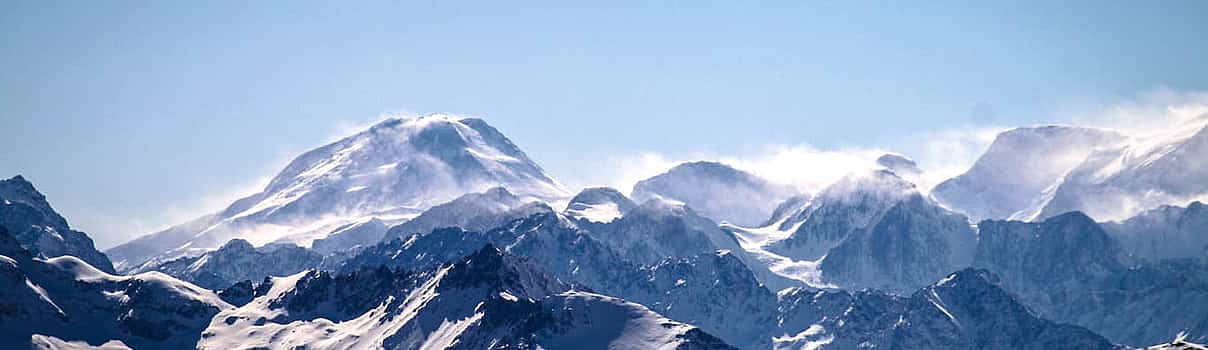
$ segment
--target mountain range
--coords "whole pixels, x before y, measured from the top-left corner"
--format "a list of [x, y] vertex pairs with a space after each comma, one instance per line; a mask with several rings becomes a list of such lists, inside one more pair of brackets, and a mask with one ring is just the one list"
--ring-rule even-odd
[[1022, 127], [1003, 132], [969, 170], [926, 191], [916, 185], [925, 171], [904, 154], [888, 154], [814, 193], [803, 193], [720, 162], [687, 162], [638, 183], [629, 194], [602, 186], [569, 192], [500, 132], [480, 119], [435, 115], [385, 121], [297, 157], [261, 191], [231, 203], [224, 209], [99, 253], [86, 233], [72, 229], [25, 177], [0, 181], [0, 322], [0, 346], [54, 348], [484, 349], [1118, 349], [1156, 344], [1166, 348], [1194, 348], [1208, 338], [1208, 215], [1199, 199], [1208, 192], [1204, 117], [1151, 135], [1073, 126]]

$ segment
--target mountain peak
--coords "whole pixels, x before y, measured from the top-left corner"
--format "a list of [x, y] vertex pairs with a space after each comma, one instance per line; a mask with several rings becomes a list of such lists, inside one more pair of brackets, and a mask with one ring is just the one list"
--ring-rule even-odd
[[795, 192], [786, 187], [774, 184], [753, 174], [732, 167], [723, 163], [707, 161], [697, 161], [680, 164], [659, 175], [640, 181], [634, 186], [631, 196], [636, 202], [643, 202], [655, 198], [660, 198], [683, 202], [702, 215], [717, 221], [726, 221], [741, 225], [752, 226], [757, 225], [767, 219], [778, 204]]
[[219, 248], [219, 250], [226, 251], [250, 251], [255, 249], [247, 240], [241, 239], [232, 239]]
[[9, 179], [0, 180], [0, 217], [8, 227], [11, 235], [26, 249], [32, 254], [48, 258], [66, 255], [73, 255], [106, 272], [111, 273], [115, 271], [109, 259], [102, 253], [96, 250], [92, 239], [82, 232], [73, 230], [65, 219], [54, 210], [43, 194], [20, 174]]
[[622, 216], [637, 206], [633, 201], [617, 190], [607, 187], [596, 187], [594, 188], [586, 188], [572, 198], [567, 205], [564, 211], [568, 217], [602, 223], [608, 223]]
[[1096, 221], [1086, 214], [1080, 211], [1072, 211], [1050, 217], [1044, 220], [1044, 223], [1055, 225], [1072, 225], [1085, 226], [1096, 225]]
[[285, 242], [307, 247], [342, 227], [375, 217], [393, 225], [415, 217], [433, 207], [470, 193], [508, 202], [532, 199], [549, 202], [558, 202], [570, 196], [569, 192], [500, 132], [481, 119], [442, 114], [432, 114], [419, 117], [386, 119], [364, 130], [299, 155], [271, 180], [263, 191], [236, 201], [219, 213], [197, 219], [111, 249], [110, 254], [125, 267], [138, 266], [148, 259], [192, 255], [217, 248], [231, 239], [242, 238], [257, 247], [272, 242]]
[[890, 153], [881, 156], [875, 160], [877, 164], [893, 172], [902, 176], [913, 176], [921, 173], [915, 161], [900, 154]]
[[1085, 161], [1095, 150], [1116, 145], [1129, 137], [1114, 131], [1094, 128], [1056, 125], [1042, 125], [1016, 128], [999, 133], [989, 147], [965, 173], [942, 182], [933, 188], [931, 195], [945, 206], [961, 212], [974, 220], [1009, 218], [1035, 206], [1037, 198], [1043, 197], [1044, 192]]
[[31, 182], [29, 182], [22, 174], [18, 174], [6, 180], [0, 180], [0, 182], [8, 182], [15, 186], [20, 185], [28, 186], [27, 187], [32, 190], [33, 186]]
[[989, 270], [981, 268], [968, 267], [952, 273], [932, 284], [930, 288], [950, 287], [954, 285], [971, 283], [991, 285], [997, 287], [1001, 287], [1000, 277]]
[[917, 187], [911, 182], [905, 179], [898, 174], [887, 169], [878, 169], [869, 171], [851, 173], [823, 189], [818, 198], [836, 199], [847, 198], [854, 195], [866, 196], [870, 195], [887, 199], [899, 199], [918, 193]]

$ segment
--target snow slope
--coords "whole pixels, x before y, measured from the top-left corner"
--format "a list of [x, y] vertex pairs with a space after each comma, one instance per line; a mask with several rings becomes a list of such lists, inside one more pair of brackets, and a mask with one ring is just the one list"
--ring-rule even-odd
[[1121, 220], [1162, 205], [1185, 205], [1193, 200], [1208, 198], [1208, 150], [1208, 115], [1203, 115], [1158, 134], [1133, 138], [1128, 142], [1114, 147], [1097, 149], [1075, 168], [1070, 171], [1057, 185], [1044, 195], [1044, 204], [1016, 217], [1021, 219], [1040, 220], [1070, 211], [1081, 211], [1100, 221]]
[[968, 216], [975, 221], [986, 219], [1005, 219], [1036, 206], [1045, 191], [1056, 183], [1097, 148], [1108, 147], [1127, 140], [1128, 136], [1117, 132], [1092, 128], [1054, 125], [1050, 126], [1020, 127], [1000, 133], [987, 150], [972, 166], [967, 172], [938, 184], [931, 192], [932, 197], [944, 205]]
[[522, 198], [532, 198], [552, 203], [564, 201], [570, 194], [500, 132], [479, 119], [430, 114], [424, 117], [386, 120], [358, 133], [300, 155], [272, 179], [263, 191], [236, 201], [222, 211], [135, 240], [109, 250], [120, 270], [132, 269], [150, 259], [166, 260], [181, 255], [192, 255], [217, 248], [231, 239], [241, 238], [257, 246], [272, 242], [290, 242], [306, 247], [340, 227], [374, 217], [389, 223], [396, 223], [415, 216], [429, 208], [470, 192], [480, 192], [493, 187], [502, 187]]
[[[204, 349], [256, 346], [271, 349], [291, 349], [300, 344], [313, 349], [497, 349], [509, 348], [660, 349], [731, 349], [727, 345], [691, 326], [667, 319], [639, 305], [615, 298], [585, 292], [567, 291], [567, 286], [547, 276], [534, 265], [505, 254], [488, 245], [455, 263], [413, 273], [396, 270], [362, 270], [353, 274], [333, 275], [310, 271], [270, 280], [263, 293], [245, 305], [216, 315], [198, 347]], [[341, 287], [355, 283], [366, 288], [349, 291]]]
[[[38, 346], [69, 347], [83, 343], [99, 345], [116, 340], [134, 348], [188, 348], [193, 346], [211, 315], [232, 307], [210, 291], [157, 272], [146, 273], [129, 276], [117, 276], [104, 272], [73, 256], [64, 256], [43, 260], [20, 247], [12, 237], [0, 228], [0, 287], [0, 339], [0, 348], [23, 348], [32, 343]], [[46, 336], [34, 339], [34, 333]]]

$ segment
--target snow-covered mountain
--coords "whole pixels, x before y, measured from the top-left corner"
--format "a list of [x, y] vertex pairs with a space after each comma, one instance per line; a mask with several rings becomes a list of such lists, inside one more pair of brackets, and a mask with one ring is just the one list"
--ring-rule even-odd
[[[760, 244], [748, 244], [747, 248], [765, 251], [767, 256], [781, 258], [764, 260], [773, 264], [771, 269], [787, 276], [795, 275], [811, 284], [823, 284], [851, 288], [879, 288], [894, 291], [912, 291], [950, 272], [969, 265], [976, 242], [976, 237], [965, 217], [947, 210], [922, 195], [913, 184], [889, 169], [877, 169], [851, 174], [828, 186], [809, 202], [804, 204], [786, 203], [785, 207], [796, 207], [795, 212], [780, 215], [780, 220], [762, 229], [747, 229], [744, 241], [756, 240], [750, 232], [768, 231], [773, 233]], [[900, 171], [910, 171], [908, 164], [899, 160], [890, 164]]]
[[1030, 290], [1040, 290], [1064, 284], [1078, 286], [1124, 271], [1128, 266], [1122, 259], [1124, 254], [1119, 245], [1091, 218], [1080, 212], [1070, 212], [1039, 223], [987, 220], [978, 224], [979, 239], [975, 265], [997, 271], [1008, 286]]
[[692, 209], [680, 202], [675, 202], [663, 199], [652, 199], [630, 210], [626, 214], [607, 225], [595, 226], [593, 232], [595, 237], [625, 255], [628, 260], [644, 264], [652, 264], [668, 257], [684, 257], [720, 249], [734, 249], [738, 247], [736, 240], [719, 229], [716, 223], [698, 215]]
[[502, 225], [517, 218], [525, 217], [531, 214], [550, 210], [545, 204], [538, 202], [528, 202], [501, 187], [496, 187], [480, 193], [469, 193], [447, 203], [440, 204], [425, 211], [415, 218], [393, 227], [387, 233], [385, 239], [404, 238], [414, 234], [424, 234], [438, 228], [456, 227], [471, 231], [486, 231]]
[[753, 174], [716, 162], [699, 161], [680, 164], [662, 174], [640, 181], [634, 186], [631, 196], [638, 203], [660, 198], [684, 203], [704, 216], [720, 222], [724, 221], [746, 226], [754, 226], [765, 220], [780, 202], [794, 194], [791, 189], [773, 184]]
[[636, 203], [615, 189], [606, 187], [585, 188], [570, 200], [563, 213], [571, 218], [584, 220], [597, 223], [606, 224], [615, 220], [631, 210], [637, 207]]
[[236, 201], [222, 211], [140, 238], [109, 250], [120, 271], [131, 269], [153, 258], [161, 260], [215, 249], [231, 239], [241, 238], [257, 246], [273, 242], [291, 242], [305, 247], [343, 226], [375, 217], [389, 223], [396, 223], [415, 216], [429, 208], [467, 193], [480, 192], [493, 187], [502, 187], [521, 197], [553, 202], [560, 202], [571, 195], [500, 132], [481, 120], [443, 115], [430, 115], [425, 117], [386, 120], [358, 133], [300, 155], [270, 181], [263, 191]]
[[807, 194], [801, 194], [790, 197], [782, 202], [774, 209], [770, 218], [762, 223], [759, 227], [780, 226], [781, 221], [789, 219], [788, 217], [800, 211], [810, 203], [811, 196]]
[[1112, 131], [1085, 127], [1063, 126], [1018, 127], [1001, 133], [966, 173], [938, 184], [930, 194], [943, 205], [963, 213], [976, 221], [984, 219], [1006, 219], [1037, 206], [1039, 200], [1043, 197], [1043, 193], [1086, 159], [1095, 149], [1110, 146], [1127, 140], [1128, 136]]
[[1128, 259], [1120, 244], [1091, 218], [1079, 212], [1071, 212], [1036, 223], [1012, 221], [984, 221], [978, 224], [980, 240], [974, 265], [992, 270], [1002, 276], [1003, 286], [1044, 317], [1086, 327], [1116, 342], [1132, 346], [1141, 346], [1162, 342], [1180, 331], [1187, 331], [1192, 341], [1208, 340], [1208, 323], [1203, 315], [1208, 315], [1208, 266], [1196, 261], [1182, 260], [1169, 260], [1153, 263]]
[[1200, 259], [1208, 263], [1208, 208], [1198, 200], [1185, 207], [1171, 206], [1162, 206], [1142, 213], [1121, 222], [1107, 222], [1101, 224], [1121, 245], [1126, 251], [1138, 257], [1153, 261], [1182, 258]]
[[1143, 211], [1163, 205], [1185, 205], [1193, 200], [1208, 198], [1208, 162], [1208, 115], [1204, 115], [1157, 135], [1138, 137], [1114, 147], [1097, 149], [1068, 173], [1057, 186], [1046, 193], [1044, 205], [1020, 218], [1039, 220], [1070, 211], [1081, 211], [1099, 220], [1122, 220]]
[[329, 254], [358, 248], [371, 245], [381, 241], [385, 236], [389, 227], [385, 222], [375, 217], [372, 217], [366, 220], [358, 222], [350, 223], [335, 229], [326, 237], [314, 240], [311, 247], [312, 249], [321, 254]]
[[734, 253], [710, 251], [690, 254], [677, 258], [664, 258], [647, 265], [636, 264], [567, 218], [551, 211], [532, 215], [487, 232], [472, 232], [454, 228], [438, 229], [429, 233], [383, 243], [363, 250], [345, 262], [339, 270], [349, 272], [367, 267], [384, 266], [411, 270], [429, 268], [454, 260], [488, 243], [502, 248], [510, 254], [527, 257], [558, 279], [601, 293], [619, 297], [648, 306], [655, 311], [678, 320], [686, 320], [732, 344], [744, 347], [754, 344], [767, 344], [767, 339], [754, 337], [752, 331], [772, 326], [775, 297]]
[[903, 291], [918, 288], [952, 271], [968, 266], [972, 261], [977, 239], [964, 216], [949, 211], [933, 203], [920, 195], [915, 194], [890, 208], [869, 227], [854, 232], [842, 242], [829, 251], [819, 267], [824, 281], [849, 288], [876, 288], [891, 291]]
[[256, 297], [244, 305], [217, 315], [206, 330], [198, 349], [221, 349], [252, 346], [273, 349], [291, 349], [301, 345], [316, 349], [348, 349], [371, 348], [398, 349], [509, 349], [513, 348], [656, 349], [732, 349], [728, 345], [692, 326], [667, 319], [641, 306], [616, 298], [574, 290], [543, 273], [540, 268], [522, 259], [506, 255], [488, 245], [454, 263], [416, 272], [379, 268], [338, 275], [309, 271], [290, 276], [267, 280], [266, 285], [257, 288]]
[[[216, 250], [194, 257], [183, 257], [148, 267], [147, 271], [158, 271], [196, 284], [209, 289], [222, 289], [242, 280], [259, 280], [269, 276], [284, 276], [320, 266], [323, 260], [323, 256], [313, 251], [289, 244], [274, 244], [256, 248], [243, 239], [234, 239]], [[136, 269], [133, 273], [144, 272]]]
[[9, 231], [22, 246], [37, 256], [48, 258], [68, 255], [78, 257], [104, 272], [115, 273], [113, 266], [107, 256], [95, 249], [93, 241], [85, 233], [73, 230], [64, 218], [54, 211], [43, 194], [37, 191], [35, 187], [20, 174], [12, 178], [0, 181], [0, 226], [6, 227]]
[[1102, 337], [1082, 327], [1055, 323], [1041, 318], [1001, 288], [1001, 284], [992, 272], [976, 269], [965, 269], [949, 275], [905, 298], [876, 291], [819, 291], [798, 289], [782, 293], [780, 322], [783, 334], [774, 339], [777, 349], [1103, 349], [1119, 348]]
[[829, 250], [837, 246], [853, 233], [870, 227], [894, 205], [919, 193], [914, 185], [889, 170], [875, 170], [850, 174], [823, 189], [814, 199], [776, 224], [779, 230], [792, 232], [789, 236], [769, 246], [769, 251], [799, 260], [816, 260], [826, 255]]
[[[46, 259], [37, 257], [23, 247], [4, 229], [0, 227], [0, 347], [8, 349], [28, 348], [32, 343], [67, 344], [83, 342], [88, 344], [117, 343], [140, 349], [167, 348], [191, 348], [200, 337], [202, 330], [214, 314], [232, 307], [212, 292], [157, 272], [125, 276], [118, 276], [107, 273], [74, 256], [62, 256]], [[42, 335], [35, 340], [33, 334]]]
[[618, 252], [627, 259], [636, 263], [649, 265], [671, 258], [691, 257], [698, 254], [727, 251], [740, 260], [755, 274], [758, 281], [776, 289], [803, 285], [798, 281], [773, 273], [766, 263], [760, 261], [743, 247], [733, 232], [720, 228], [717, 223], [699, 215], [691, 208], [683, 203], [662, 199], [652, 199], [626, 212], [622, 217], [605, 224], [580, 221], [580, 226], [586, 228], [596, 238]]

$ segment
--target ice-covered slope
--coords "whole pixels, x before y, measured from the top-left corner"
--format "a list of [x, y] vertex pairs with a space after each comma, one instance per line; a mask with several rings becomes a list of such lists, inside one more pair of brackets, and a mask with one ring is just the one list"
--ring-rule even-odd
[[430, 115], [418, 118], [389, 119], [351, 136], [302, 154], [272, 179], [263, 191], [236, 201], [222, 211], [135, 240], [109, 250], [119, 269], [131, 269], [149, 259], [171, 257], [213, 249], [234, 238], [244, 239], [257, 246], [276, 241], [286, 241], [305, 246], [344, 225], [374, 217], [391, 223], [415, 216], [426, 209], [470, 192], [479, 192], [494, 187], [502, 187], [521, 197], [556, 202], [569, 197], [569, 193], [501, 133], [481, 120], [443, 115]]
[[1046, 193], [1044, 205], [1019, 218], [1034, 220], [1044, 219], [1070, 211], [1081, 211], [1098, 220], [1121, 220], [1161, 205], [1185, 205], [1193, 200], [1208, 198], [1208, 157], [1208, 114], [1158, 134], [1136, 138], [1119, 146], [1099, 149], [1093, 152], [1067, 174], [1056, 187]]
[[[508, 256], [489, 245], [454, 263], [417, 272], [380, 269], [361, 270], [355, 273], [335, 275], [310, 271], [271, 280], [248, 304], [215, 316], [198, 347], [202, 349], [221, 349], [252, 346], [274, 349], [291, 349], [301, 344], [313, 349], [508, 349], [512, 348], [657, 349], [731, 349], [727, 345], [694, 327], [667, 319], [641, 306], [619, 299], [585, 292], [565, 291], [568, 287], [543, 273], [539, 268], [521, 259]], [[353, 284], [361, 287], [352, 289], [344, 287]]]
[[1006, 219], [1019, 212], [1034, 207], [1041, 198], [1044, 191], [1054, 185], [1069, 171], [1077, 166], [1096, 149], [1125, 141], [1128, 137], [1117, 132], [1092, 128], [1065, 126], [1038, 126], [1017, 128], [1000, 133], [987, 150], [966, 173], [938, 184], [931, 192], [933, 197], [946, 206], [963, 213], [975, 220], [987, 219]]
[[96, 249], [92, 240], [85, 233], [73, 230], [64, 218], [54, 211], [43, 194], [39, 193], [33, 185], [22, 176], [18, 175], [6, 180], [0, 180], [0, 226], [5, 226], [21, 245], [37, 256], [52, 257], [67, 255], [78, 257], [101, 270], [111, 273], [115, 271], [108, 257]]
[[116, 340], [137, 349], [170, 348], [191, 348], [197, 342], [202, 330], [214, 314], [231, 307], [212, 292], [157, 272], [125, 276], [117, 276], [101, 271], [73, 256], [63, 256], [44, 260], [34, 257], [0, 227], [0, 290], [0, 347], [11, 349], [29, 348], [32, 334], [46, 335], [62, 342], [47, 338], [41, 339], [56, 345], [77, 342], [101, 344]]
[[640, 181], [635, 185], [631, 194], [632, 199], [639, 203], [658, 198], [682, 202], [707, 217], [719, 222], [723, 221], [750, 226], [756, 225], [765, 220], [780, 202], [794, 194], [790, 189], [773, 184], [757, 176], [720, 163], [700, 161], [680, 164], [662, 174]]

